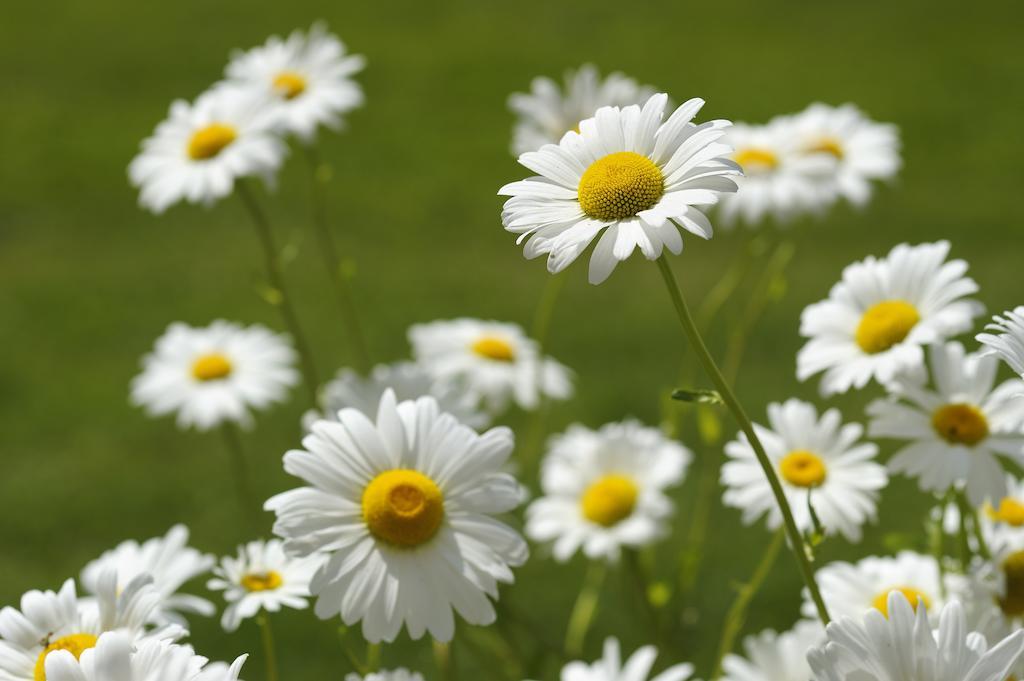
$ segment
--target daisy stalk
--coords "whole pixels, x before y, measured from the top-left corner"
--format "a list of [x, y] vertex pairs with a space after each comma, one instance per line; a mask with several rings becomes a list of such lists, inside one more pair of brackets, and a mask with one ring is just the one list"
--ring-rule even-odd
[[565, 657], [571, 658], [579, 657], [582, 653], [587, 633], [597, 610], [601, 588], [607, 573], [607, 568], [605, 563], [601, 561], [591, 561], [588, 565], [582, 587], [577, 597], [569, 619], [564, 647]]
[[270, 623], [269, 613], [264, 612], [258, 616], [257, 621], [261, 631], [261, 638], [264, 654], [266, 674], [267, 681], [278, 681], [279, 677], [277, 668], [276, 655], [273, 635]]
[[250, 473], [244, 448], [238, 428], [231, 421], [226, 421], [221, 425], [221, 429], [234, 471], [233, 477], [235, 481], [238, 501], [244, 518], [248, 524], [252, 525], [253, 513], [254, 509], [258, 509], [252, 489]]

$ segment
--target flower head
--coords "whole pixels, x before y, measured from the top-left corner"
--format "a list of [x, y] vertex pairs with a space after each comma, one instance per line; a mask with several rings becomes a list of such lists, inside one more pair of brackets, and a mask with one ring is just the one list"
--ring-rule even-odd
[[1010, 366], [1013, 370], [1024, 378], [1024, 306], [1020, 306], [1011, 311], [1005, 312], [1003, 317], [997, 316], [993, 318], [993, 323], [987, 326], [988, 330], [1001, 332], [997, 334], [982, 333], [977, 336], [977, 340], [987, 347], [989, 352], [998, 356]]
[[404, 668], [394, 669], [396, 670], [374, 672], [361, 677], [357, 674], [347, 674], [344, 681], [424, 681], [423, 676], [417, 672], [412, 672]]
[[737, 654], [730, 654], [725, 657], [722, 664], [724, 681], [807, 681], [811, 674], [806, 658], [807, 651], [824, 640], [824, 628], [816, 621], [805, 620], [797, 623], [792, 630], [780, 634], [768, 629], [754, 636], [748, 636], [744, 641], [745, 657]]
[[[624, 663], [621, 658], [620, 646], [618, 640], [611, 637], [605, 640], [602, 658], [590, 664], [579, 661], [571, 662], [562, 669], [561, 676], [562, 681], [647, 681], [658, 652], [654, 645], [645, 646], [635, 651]], [[672, 666], [651, 679], [651, 681], [684, 681], [692, 675], [694, 666], [684, 663]]]

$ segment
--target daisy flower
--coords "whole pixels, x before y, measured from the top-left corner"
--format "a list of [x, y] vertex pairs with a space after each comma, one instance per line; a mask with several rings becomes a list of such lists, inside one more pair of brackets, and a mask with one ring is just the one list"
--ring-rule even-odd
[[927, 386], [920, 372], [910, 372], [897, 376], [891, 399], [874, 401], [867, 409], [872, 418], [869, 428], [872, 437], [893, 438], [909, 442], [888, 462], [890, 470], [916, 477], [921, 489], [941, 494], [954, 487], [964, 489], [971, 504], [978, 507], [986, 501], [997, 502], [1007, 495], [1005, 472], [997, 456], [1002, 456], [1024, 465], [1024, 401], [1018, 398], [1024, 390], [1024, 381], [1014, 379], [996, 385], [997, 357], [966, 353], [960, 342], [931, 345], [929, 352], [930, 373], [933, 385]]
[[274, 539], [267, 541], [253, 541], [239, 547], [237, 557], [225, 556], [214, 570], [215, 577], [207, 583], [208, 589], [216, 591], [224, 591], [225, 600], [229, 603], [223, 614], [221, 621], [222, 627], [228, 632], [237, 630], [242, 620], [255, 616], [261, 609], [270, 612], [277, 612], [282, 606], [297, 609], [304, 609], [308, 606], [309, 584], [313, 575], [323, 562], [321, 555], [315, 553], [305, 557], [296, 558], [286, 555], [281, 540]]
[[353, 673], [347, 674], [344, 681], [424, 681], [423, 676], [416, 672], [412, 672], [404, 668], [400, 668], [392, 671], [382, 671], [371, 673], [365, 676], [361, 676]]
[[828, 299], [809, 306], [802, 312], [800, 334], [809, 339], [797, 356], [797, 377], [802, 381], [824, 371], [820, 389], [824, 395], [847, 392], [851, 387], [861, 388], [874, 378], [884, 384], [892, 381], [899, 371], [921, 367], [923, 363], [922, 346], [941, 341], [969, 330], [975, 317], [983, 312], [981, 303], [963, 298], [978, 291], [977, 283], [965, 276], [968, 264], [962, 260], [945, 261], [951, 245], [946, 240], [930, 244], [898, 245], [883, 259], [869, 258], [845, 267], [841, 281], [832, 288]]
[[[755, 423], [756, 433], [776, 470], [797, 524], [803, 531], [812, 530], [811, 503], [827, 534], [839, 533], [851, 541], [860, 541], [864, 523], [875, 519], [878, 493], [889, 482], [884, 467], [874, 461], [879, 449], [873, 444], [860, 441], [864, 429], [858, 424], [843, 424], [840, 412], [833, 408], [820, 415], [812, 404], [791, 399], [782, 404], [774, 403], [768, 406], [769, 429]], [[721, 469], [721, 480], [726, 489], [723, 498], [725, 504], [743, 511], [743, 523], [750, 524], [766, 513], [768, 527], [774, 530], [782, 525], [782, 516], [767, 479], [745, 434], [741, 433], [724, 447], [729, 460]]]
[[341, 128], [343, 114], [363, 104], [364, 98], [361, 88], [351, 77], [365, 67], [364, 57], [357, 55], [349, 55], [340, 39], [329, 33], [322, 22], [316, 22], [308, 32], [294, 31], [286, 40], [273, 35], [262, 46], [235, 53], [226, 70], [227, 81], [259, 91], [278, 101], [281, 111], [284, 129], [308, 143], [314, 139], [318, 127], [322, 125], [332, 129]]
[[161, 597], [161, 602], [155, 614], [158, 621], [166, 621], [186, 625], [182, 613], [192, 613], [210, 617], [214, 612], [214, 605], [209, 601], [195, 595], [178, 593], [179, 589], [187, 582], [209, 571], [215, 562], [214, 556], [202, 553], [194, 548], [188, 546], [189, 532], [187, 527], [179, 524], [174, 526], [162, 537], [151, 538], [141, 543], [134, 540], [124, 541], [85, 566], [81, 574], [81, 584], [87, 592], [96, 594], [101, 576], [105, 571], [112, 569], [116, 571], [118, 580], [118, 589], [124, 589], [133, 579], [144, 574], [152, 577], [154, 587]]
[[592, 116], [597, 109], [604, 106], [624, 106], [642, 103], [655, 93], [654, 88], [639, 85], [635, 80], [615, 71], [602, 79], [596, 67], [587, 63], [574, 72], [570, 71], [565, 74], [564, 92], [553, 79], [538, 77], [531, 82], [531, 93], [514, 93], [509, 98], [508, 107], [518, 117], [514, 130], [513, 153], [517, 155], [537, 150], [546, 144], [556, 144], [568, 130], [577, 130], [581, 121]]
[[[1018, 535], [1003, 535], [1000, 543], [994, 544], [991, 558], [987, 560], [977, 560], [970, 566], [966, 580], [967, 587], [963, 601], [969, 625], [990, 640], [999, 640], [1021, 629], [1024, 624], [1024, 540]], [[1024, 673], [1024, 660], [1013, 669], [1014, 676]]]
[[848, 104], [837, 107], [815, 103], [793, 118], [793, 135], [800, 151], [808, 157], [816, 157], [825, 163], [818, 165], [828, 171], [819, 175], [819, 179], [825, 186], [822, 191], [839, 194], [858, 207], [866, 204], [872, 193], [871, 180], [888, 180], [895, 176], [901, 166], [899, 132], [895, 125], [878, 123], [870, 119], [854, 105]]
[[987, 326], [988, 330], [1002, 332], [997, 334], [979, 334], [976, 339], [987, 347], [989, 352], [997, 355], [1004, 361], [1018, 374], [1024, 379], [1024, 306], [1020, 306], [1011, 311], [1004, 312], [1004, 317], [997, 316], [993, 318], [993, 323]]
[[303, 479], [308, 485], [269, 498], [264, 508], [277, 514], [274, 532], [285, 539], [285, 550], [299, 556], [325, 550], [330, 557], [311, 580], [311, 592], [318, 597], [314, 612], [323, 620], [339, 614], [346, 626], [361, 622], [363, 635], [369, 642], [393, 641], [403, 626], [414, 640], [429, 632], [436, 641], [451, 641], [454, 631], [453, 609], [472, 625], [488, 625], [496, 618], [490, 598], [498, 599], [498, 582], [512, 583], [512, 567], [523, 565], [528, 555], [527, 545], [517, 532], [491, 516], [511, 511], [520, 501], [520, 487], [513, 477], [501, 471], [513, 449], [513, 435], [508, 428], [494, 428], [480, 435], [441, 410], [432, 396], [399, 403], [390, 389], [382, 397], [375, 422], [356, 409], [342, 409], [338, 421], [317, 421], [303, 441], [304, 449], [289, 451], [284, 458], [284, 470]]
[[767, 630], [743, 640], [746, 657], [735, 654], [726, 655], [722, 663], [724, 681], [807, 681], [812, 675], [806, 660], [806, 651], [821, 644], [825, 636], [823, 627], [816, 621], [805, 620], [797, 623], [793, 629], [783, 633]]
[[901, 593], [889, 594], [887, 603], [888, 619], [875, 609], [857, 618], [846, 617], [827, 626], [827, 641], [807, 654], [813, 681], [997, 681], [1005, 681], [1010, 671], [1024, 653], [1024, 632], [1018, 632], [989, 649], [984, 636], [968, 632], [965, 614], [960, 602], [951, 602], [940, 612], [937, 631], [933, 631], [934, 617], [930, 619], [924, 607], [918, 606], [916, 611]]
[[[579, 661], [571, 662], [561, 670], [561, 681], [647, 681], [658, 653], [656, 646], [650, 645], [639, 648], [623, 663], [618, 640], [610, 637], [604, 643], [602, 659], [590, 664]], [[692, 676], [693, 665], [684, 663], [672, 666], [651, 679], [650, 681], [684, 681]]]
[[541, 481], [543, 496], [528, 506], [526, 532], [533, 541], [553, 543], [553, 556], [560, 562], [566, 562], [580, 547], [588, 558], [617, 561], [623, 546], [634, 548], [645, 546], [668, 533], [667, 521], [674, 507], [664, 491], [681, 483], [692, 455], [684, 446], [664, 437], [660, 431], [631, 420], [606, 425], [595, 431], [579, 425], [571, 426], [566, 433], [552, 437], [542, 468]]
[[245, 326], [217, 319], [206, 328], [191, 327], [182, 323], [173, 323], [157, 341], [153, 352], [143, 358], [143, 371], [132, 381], [132, 401], [155, 417], [176, 412], [178, 427], [208, 430], [225, 422], [236, 422], [246, 427], [252, 424], [251, 409], [263, 409], [286, 398], [288, 390], [298, 382], [298, 374], [293, 367], [296, 355], [287, 338], [259, 325]]
[[230, 194], [238, 178], [259, 176], [269, 183], [284, 159], [286, 147], [278, 136], [279, 116], [268, 97], [245, 88], [233, 87], [218, 87], [199, 96], [193, 104], [179, 99], [172, 104], [168, 116], [142, 144], [142, 150], [132, 161], [128, 170], [131, 184], [140, 189], [139, 204], [158, 215], [179, 201], [209, 205]]
[[566, 367], [549, 357], [541, 357], [538, 343], [527, 337], [520, 326], [510, 323], [462, 318], [414, 325], [408, 330], [414, 358], [445, 389], [476, 396], [483, 401], [484, 407], [493, 414], [503, 412], [512, 400], [522, 409], [531, 410], [539, 406], [542, 397], [561, 400], [572, 396], [572, 374]]
[[731, 176], [742, 174], [737, 164], [729, 158], [733, 149], [720, 141], [731, 123], [720, 119], [697, 125], [690, 122], [705, 102], [691, 98], [663, 121], [668, 95], [656, 93], [641, 106], [601, 107], [593, 117], [580, 122], [579, 132], [567, 131], [557, 145], [551, 144], [519, 156], [519, 163], [539, 175], [503, 186], [497, 193], [511, 197], [504, 205], [502, 220], [506, 230], [519, 235], [518, 242], [528, 240], [523, 252], [528, 259], [548, 253], [548, 270], [555, 274], [569, 266], [602, 233], [591, 259], [589, 279], [593, 285], [604, 281], [619, 262], [628, 258], [638, 246], [646, 259], [656, 260], [665, 248], [677, 255], [684, 245], [678, 228], [710, 240], [713, 227], [700, 208], [715, 204], [722, 192], [737, 191]]

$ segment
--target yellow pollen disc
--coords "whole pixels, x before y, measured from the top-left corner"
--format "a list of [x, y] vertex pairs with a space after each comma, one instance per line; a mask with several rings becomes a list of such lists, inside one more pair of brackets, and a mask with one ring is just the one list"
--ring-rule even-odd
[[603, 477], [592, 483], [585, 491], [581, 499], [581, 507], [583, 516], [588, 520], [604, 527], [611, 527], [630, 516], [635, 508], [638, 494], [638, 488], [632, 479], [623, 475], [612, 474]]
[[889, 617], [887, 601], [889, 594], [895, 591], [903, 594], [916, 612], [919, 602], [923, 604], [926, 610], [931, 610], [932, 603], [926, 594], [912, 587], [903, 586], [883, 591], [873, 601], [873, 607], [878, 610], [887, 618]]
[[818, 487], [826, 480], [827, 471], [823, 461], [818, 455], [806, 450], [794, 450], [785, 456], [779, 463], [780, 474], [787, 482], [795, 486], [810, 488]]
[[281, 586], [283, 582], [281, 575], [275, 571], [269, 571], [261, 573], [250, 573], [243, 575], [240, 581], [241, 586], [250, 592], [255, 592], [275, 590]]
[[592, 163], [583, 174], [578, 185], [578, 198], [581, 209], [590, 217], [601, 220], [614, 220], [626, 218], [653, 207], [664, 193], [664, 178], [658, 166], [648, 158], [633, 152], [617, 152], [605, 156]]
[[807, 149], [808, 153], [825, 153], [833, 155], [836, 159], [841, 159], [845, 156], [842, 147], [838, 139], [831, 137], [824, 137]]
[[775, 153], [766, 149], [748, 148], [737, 151], [734, 156], [734, 160], [748, 173], [770, 170], [778, 167], [778, 158]]
[[203, 382], [223, 379], [229, 376], [232, 371], [232, 365], [229, 359], [221, 353], [211, 353], [206, 355], [201, 356], [195, 360], [192, 366], [192, 373], [194, 378]]
[[1005, 577], [1005, 595], [998, 600], [999, 605], [1005, 615], [1012, 617], [1018, 617], [1024, 615], [1024, 551], [1017, 551], [1009, 555], [1003, 563], [1002, 567]]
[[369, 530], [379, 539], [400, 547], [414, 547], [429, 541], [438, 531], [444, 516], [444, 502], [442, 492], [432, 479], [415, 470], [396, 469], [379, 474], [365, 488], [362, 499], [362, 513]]
[[999, 502], [998, 507], [994, 508], [990, 505], [986, 505], [985, 511], [989, 518], [997, 522], [1001, 522], [1016, 527], [1024, 526], [1024, 504], [1010, 497], [1005, 497]]
[[213, 123], [194, 132], [189, 142], [187, 150], [190, 158], [194, 160], [207, 160], [217, 156], [221, 151], [235, 141], [237, 134], [236, 129], [232, 126], [220, 123]]
[[486, 336], [477, 340], [472, 344], [471, 348], [474, 353], [489, 359], [497, 361], [510, 362], [514, 361], [515, 357], [514, 351], [510, 343], [500, 338], [492, 336]]
[[865, 353], [874, 354], [882, 352], [903, 341], [920, 320], [920, 315], [914, 306], [904, 300], [886, 300], [873, 305], [865, 311], [856, 329], [855, 338], [858, 345]]
[[293, 71], [282, 71], [273, 79], [273, 87], [286, 99], [292, 99], [300, 95], [305, 91], [307, 83], [306, 79], [301, 75]]
[[97, 642], [97, 637], [91, 634], [79, 633], [62, 637], [50, 643], [40, 654], [34, 668], [34, 681], [46, 681], [45, 666], [45, 659], [52, 651], [63, 650], [70, 652], [78, 660], [85, 650], [95, 647]]
[[932, 425], [938, 435], [951, 444], [962, 444], [973, 446], [985, 439], [989, 433], [988, 421], [980, 409], [971, 404], [959, 403], [945, 405], [937, 409], [932, 415]]

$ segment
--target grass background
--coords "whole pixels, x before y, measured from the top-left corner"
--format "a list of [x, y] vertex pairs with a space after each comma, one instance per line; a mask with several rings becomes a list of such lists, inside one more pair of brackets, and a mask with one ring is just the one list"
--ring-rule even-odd
[[[587, 60], [666, 89], [678, 101], [697, 94], [709, 102], [702, 116], [759, 122], [815, 101], [856, 102], [877, 119], [896, 122], [903, 131], [906, 168], [863, 212], [840, 207], [821, 223], [803, 225], [789, 235], [798, 244], [785, 300], [768, 310], [751, 342], [738, 389], [752, 414], [762, 415], [765, 403], [795, 395], [814, 399], [816, 390], [793, 379], [799, 311], [824, 296], [846, 263], [904, 241], [951, 239], [955, 256], [968, 258], [991, 311], [1021, 303], [1019, 123], [1024, 113], [1024, 53], [1019, 49], [1019, 8], [990, 12], [949, 2], [771, 3], [449, 2], [146, 3], [53, 1], [10, 6], [0, 29], [0, 312], [0, 456], [0, 603], [13, 604], [27, 588], [54, 588], [100, 551], [125, 538], [155, 536], [177, 521], [192, 527], [196, 546], [222, 554], [245, 539], [219, 438], [176, 431], [169, 420], [151, 421], [127, 403], [127, 387], [142, 355], [172, 319], [202, 324], [218, 316], [279, 326], [276, 316], [255, 294], [260, 254], [240, 206], [229, 200], [212, 211], [182, 206], [157, 219], [139, 210], [125, 178], [126, 165], [175, 97], [194, 97], [219, 76], [229, 51], [324, 18], [370, 65], [362, 76], [369, 104], [351, 116], [348, 133], [323, 136], [322, 152], [335, 167], [329, 207], [343, 247], [357, 261], [355, 288], [376, 359], [406, 356], [405, 328], [413, 322], [464, 315], [529, 323], [546, 277], [542, 263], [526, 261], [500, 226], [498, 186], [524, 175], [507, 152], [511, 121], [504, 100], [538, 74], [556, 75]], [[550, 416], [555, 429], [577, 419], [593, 426], [631, 414], [652, 423], [685, 351], [654, 266], [634, 258], [601, 287], [588, 287], [582, 264], [571, 269], [552, 330], [551, 353], [578, 371], [578, 397]], [[768, 538], [760, 527], [739, 529], [737, 512], [716, 508], [698, 590], [688, 606], [689, 626], [662, 659], [692, 659], [706, 676], [733, 581], [747, 577]], [[288, 273], [323, 374], [346, 361], [341, 328], [307, 228], [306, 170], [297, 154], [285, 169], [270, 211], [280, 237], [301, 247]], [[534, 622], [537, 641], [559, 644], [583, 565], [556, 566], [537, 554], [504, 598]], [[333, 625], [290, 611], [277, 619], [285, 678], [340, 678], [345, 668]], [[298, 443], [298, 392], [292, 404], [271, 411], [246, 438], [261, 497], [294, 485], [280, 467], [280, 454]], [[874, 530], [860, 547], [833, 540], [822, 549], [822, 560], [886, 551], [886, 533], [917, 541], [924, 499], [910, 484], [896, 483], [886, 491], [880, 513], [886, 531]], [[743, 237], [725, 233], [706, 244], [692, 238], [674, 266], [695, 303], [728, 266]], [[588, 657], [596, 656], [602, 636], [615, 633], [629, 650], [647, 639], [640, 610], [630, 592], [612, 578], [588, 644]], [[789, 628], [798, 610], [798, 577], [784, 556], [755, 602], [746, 629]], [[229, 638], [211, 621], [194, 621], [193, 641], [205, 655], [222, 659], [259, 648], [253, 623]], [[695, 486], [681, 489], [678, 531], [652, 564], [659, 578], [668, 578]], [[456, 662], [467, 677], [493, 676], [493, 667], [463, 649]], [[859, 420], [866, 394], [832, 401]], [[426, 666], [429, 646], [419, 643], [402, 651]], [[245, 676], [263, 678], [257, 653]]]

